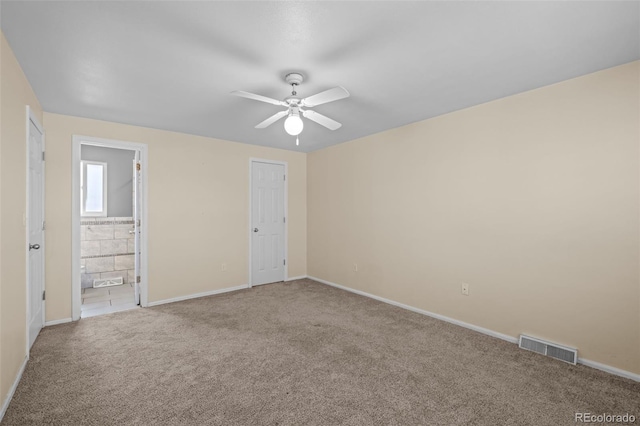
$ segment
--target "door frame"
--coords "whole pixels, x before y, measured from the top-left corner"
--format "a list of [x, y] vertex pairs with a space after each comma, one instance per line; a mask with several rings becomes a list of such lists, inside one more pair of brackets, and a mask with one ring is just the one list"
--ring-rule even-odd
[[249, 278], [248, 287], [253, 288], [252, 265], [252, 233], [253, 223], [252, 219], [253, 205], [253, 188], [252, 184], [253, 180], [253, 163], [264, 163], [284, 166], [284, 173], [285, 177], [284, 182], [284, 193], [283, 197], [285, 222], [284, 231], [284, 259], [285, 259], [283, 280], [287, 282], [288, 276], [288, 259], [288, 227], [289, 223], [288, 208], [288, 185], [289, 181], [288, 177], [288, 163], [284, 161], [280, 161], [257, 158], [251, 157], [249, 160], [249, 211], [248, 218], [249, 258], [248, 270], [249, 268]]
[[[25, 233], [26, 283], [26, 349], [27, 359], [29, 358], [30, 350], [30, 323], [31, 315], [30, 300], [31, 292], [29, 251], [30, 231], [30, 215], [31, 211], [30, 198], [30, 157], [29, 153], [30, 135], [30, 125], [32, 122], [42, 135], [42, 145], [43, 153], [45, 150], [45, 134], [44, 129], [35, 115], [32, 109], [27, 104], [26, 109], [26, 146], [26, 208], [24, 216]], [[43, 228], [41, 249], [42, 251], [42, 290], [46, 292], [46, 241], [44, 229]], [[43, 158], [42, 163], [42, 220], [46, 222], [45, 215], [46, 210], [45, 201], [45, 185], [46, 181], [45, 176], [45, 162]], [[42, 326], [44, 327], [46, 315], [45, 311], [46, 305], [45, 300], [42, 300]]]
[[80, 274], [81, 242], [80, 224], [81, 220], [80, 210], [81, 206], [80, 193], [80, 170], [79, 166], [81, 159], [81, 145], [87, 145], [136, 151], [140, 152], [141, 173], [142, 187], [141, 202], [142, 210], [140, 243], [141, 247], [140, 258], [140, 304], [143, 308], [148, 306], [148, 177], [148, 144], [77, 135], [72, 135], [72, 142], [72, 266], [72, 321], [78, 321], [81, 316], [81, 278]]

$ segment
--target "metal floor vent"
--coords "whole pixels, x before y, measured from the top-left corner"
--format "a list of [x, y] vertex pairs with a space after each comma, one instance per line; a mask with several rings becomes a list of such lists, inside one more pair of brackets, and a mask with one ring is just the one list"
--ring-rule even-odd
[[550, 342], [524, 335], [520, 335], [519, 342], [519, 347], [528, 350], [542, 354], [574, 365], [577, 363], [577, 349], [570, 348]]
[[93, 288], [109, 287], [110, 286], [122, 285], [123, 283], [123, 277], [116, 277], [118, 278], [98, 279], [93, 280]]

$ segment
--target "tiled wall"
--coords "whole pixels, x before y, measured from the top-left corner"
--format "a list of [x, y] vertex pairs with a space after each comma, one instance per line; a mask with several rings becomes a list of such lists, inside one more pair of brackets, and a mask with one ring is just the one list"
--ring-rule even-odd
[[125, 283], [133, 282], [135, 278], [134, 259], [134, 234], [129, 232], [134, 230], [134, 223], [131, 217], [113, 217], [109, 218], [81, 218], [81, 264], [82, 268], [81, 275], [82, 288], [93, 287], [93, 279], [122, 277]]

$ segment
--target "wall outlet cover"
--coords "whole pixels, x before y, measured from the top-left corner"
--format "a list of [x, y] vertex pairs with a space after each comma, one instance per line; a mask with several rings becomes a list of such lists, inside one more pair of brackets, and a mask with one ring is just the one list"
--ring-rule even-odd
[[461, 290], [462, 294], [468, 296], [469, 294], [469, 284], [465, 283], [462, 283], [461, 288]]

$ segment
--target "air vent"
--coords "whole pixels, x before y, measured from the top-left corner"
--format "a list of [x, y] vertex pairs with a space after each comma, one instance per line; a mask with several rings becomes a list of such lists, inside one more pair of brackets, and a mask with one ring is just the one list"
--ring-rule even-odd
[[93, 280], [93, 287], [96, 288], [107, 287], [111, 286], [122, 285], [123, 283], [123, 277], [116, 277], [118, 278], [98, 279]]
[[570, 348], [550, 342], [528, 336], [521, 335], [519, 341], [519, 347], [528, 350], [542, 354], [574, 365], [577, 363], [577, 349]]

